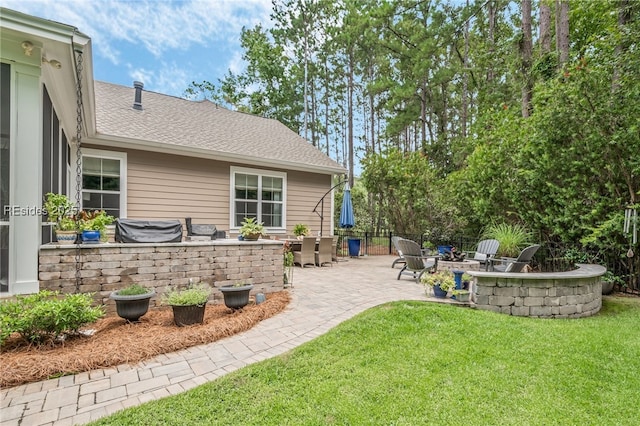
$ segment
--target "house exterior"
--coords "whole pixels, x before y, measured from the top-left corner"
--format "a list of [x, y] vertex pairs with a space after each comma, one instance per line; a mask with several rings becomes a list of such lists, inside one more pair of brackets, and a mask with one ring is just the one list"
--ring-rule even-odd
[[333, 233], [333, 197], [327, 197], [322, 213], [324, 220], [312, 209], [332, 187], [335, 176], [345, 174], [345, 169], [278, 121], [229, 110], [208, 101], [190, 101], [145, 90], [140, 82], [128, 87], [93, 80], [91, 39], [73, 27], [0, 8], [1, 63], [0, 228], [0, 296], [38, 292], [38, 253], [41, 246], [52, 241], [52, 230], [41, 210], [44, 193], [65, 193], [85, 209], [103, 209], [117, 217], [155, 220], [192, 218], [194, 223], [214, 224], [234, 239], [244, 217], [255, 216], [264, 223], [269, 235], [287, 236], [296, 223], [307, 223], [314, 232]]

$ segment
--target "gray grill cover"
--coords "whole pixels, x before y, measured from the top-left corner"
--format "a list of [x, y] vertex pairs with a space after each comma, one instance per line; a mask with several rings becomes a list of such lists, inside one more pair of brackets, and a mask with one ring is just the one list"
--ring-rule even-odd
[[182, 242], [182, 226], [180, 220], [153, 221], [133, 219], [117, 219], [115, 229], [115, 241], [121, 243], [157, 243], [178, 242]]

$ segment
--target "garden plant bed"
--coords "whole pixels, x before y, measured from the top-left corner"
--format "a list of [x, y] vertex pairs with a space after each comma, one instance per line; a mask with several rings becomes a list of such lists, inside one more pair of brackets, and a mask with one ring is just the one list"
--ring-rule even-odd
[[19, 338], [11, 338], [2, 349], [0, 373], [0, 387], [4, 388], [97, 369], [111, 367], [122, 364], [133, 364], [160, 354], [168, 353], [198, 345], [210, 343], [249, 329], [261, 321], [282, 312], [290, 301], [289, 293], [284, 291], [267, 295], [266, 301], [258, 305], [252, 304], [241, 310], [233, 311], [222, 304], [207, 305], [203, 324], [181, 327], [176, 327], [173, 321], [173, 315], [170, 307], [152, 309], [140, 319], [139, 323], [132, 324], [115, 315], [103, 318], [85, 328], [96, 332], [90, 336], [75, 336], [54, 345], [43, 346], [27, 345]]

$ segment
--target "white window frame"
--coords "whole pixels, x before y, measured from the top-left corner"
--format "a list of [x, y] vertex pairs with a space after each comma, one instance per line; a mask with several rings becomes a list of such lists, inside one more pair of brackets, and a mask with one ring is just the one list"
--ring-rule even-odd
[[[82, 157], [92, 157], [104, 159], [120, 160], [120, 211], [119, 218], [127, 218], [127, 153], [125, 152], [103, 150], [91, 149], [82, 149]], [[83, 197], [81, 193], [81, 203], [82, 203]], [[85, 192], [82, 188], [80, 193]]]
[[[229, 208], [230, 214], [229, 219], [230, 231], [239, 231], [240, 226], [235, 226], [235, 182], [236, 174], [241, 174], [256, 175], [259, 177], [258, 194], [261, 194], [262, 182], [262, 177], [270, 177], [281, 178], [283, 183], [282, 206], [282, 227], [265, 227], [266, 232], [271, 233], [286, 233], [286, 220], [287, 180], [287, 173], [261, 169], [257, 169], [242, 167], [230, 166], [230, 204]], [[258, 203], [258, 221], [262, 223], [262, 201], [259, 196]]]

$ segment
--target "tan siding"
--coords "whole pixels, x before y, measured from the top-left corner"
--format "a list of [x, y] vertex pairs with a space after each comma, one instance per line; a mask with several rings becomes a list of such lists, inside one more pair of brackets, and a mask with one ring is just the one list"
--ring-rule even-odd
[[128, 218], [166, 219], [179, 219], [183, 221], [185, 217], [192, 217], [195, 223], [214, 223], [219, 229], [228, 230], [229, 180], [229, 164], [196, 158], [138, 151], [128, 151], [128, 198]]
[[[184, 223], [184, 217], [192, 217], [194, 222], [215, 224], [220, 230], [229, 230], [229, 204], [230, 166], [234, 164], [199, 158], [133, 150], [127, 150], [127, 214], [128, 218], [157, 220], [164, 219], [179, 219]], [[320, 230], [320, 218], [312, 209], [332, 185], [331, 178], [327, 175], [295, 171], [277, 170], [287, 173], [287, 213], [286, 234], [292, 234], [293, 226], [297, 223], [306, 223], [315, 235]], [[324, 207], [323, 234], [328, 235], [331, 231], [331, 193], [325, 198]], [[96, 149], [105, 149], [96, 145]], [[256, 170], [260, 168], [250, 166]]]
[[[320, 229], [320, 217], [312, 210], [326, 192], [331, 188], [331, 179], [329, 176], [298, 172], [288, 172], [287, 213], [287, 233], [292, 234], [293, 226], [298, 223], [304, 223], [308, 225], [315, 236]], [[331, 230], [331, 210], [332, 198], [331, 193], [326, 196], [324, 203], [323, 234], [328, 235]], [[319, 213], [321, 206], [318, 206]]]

